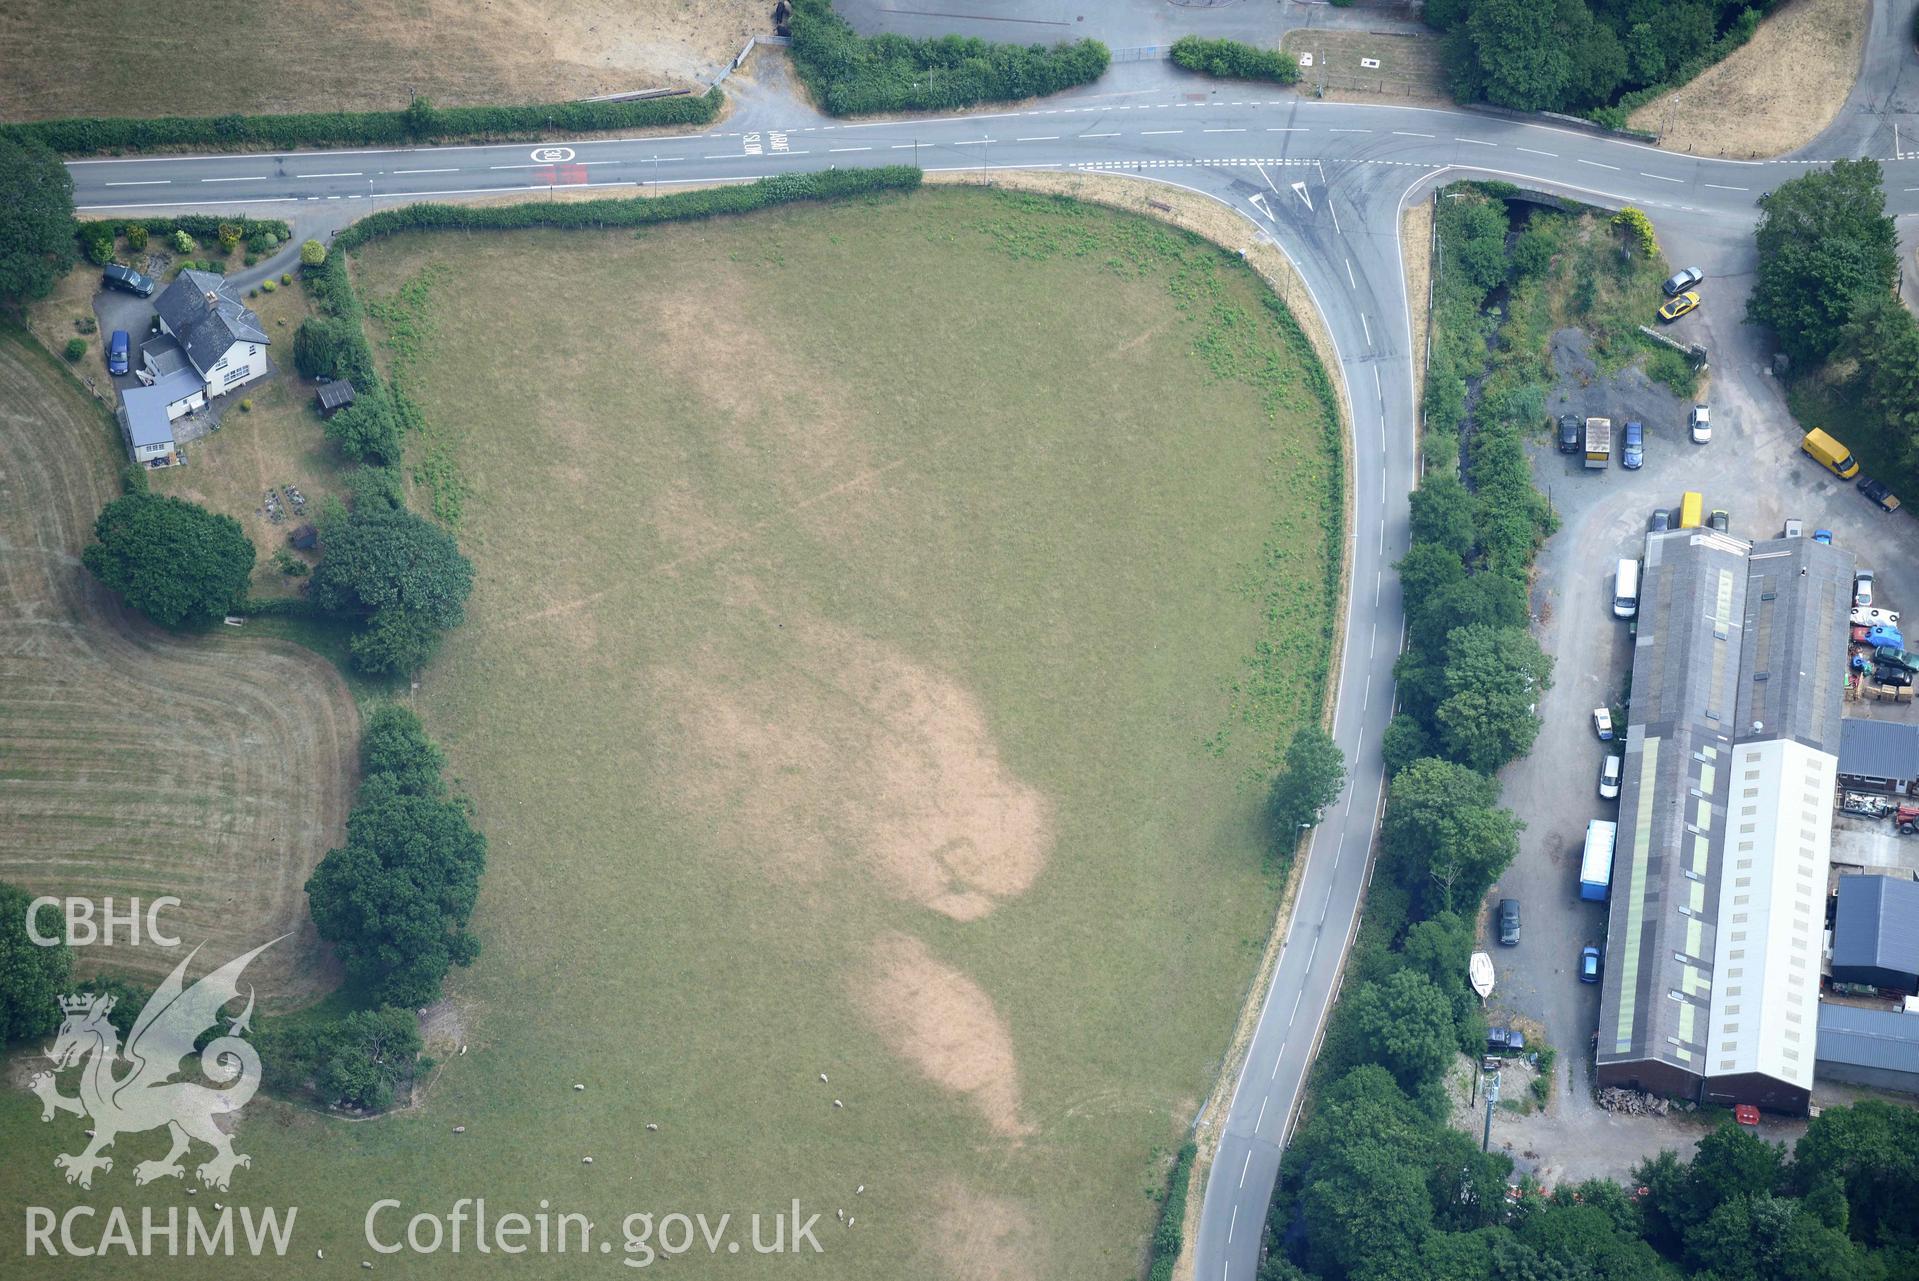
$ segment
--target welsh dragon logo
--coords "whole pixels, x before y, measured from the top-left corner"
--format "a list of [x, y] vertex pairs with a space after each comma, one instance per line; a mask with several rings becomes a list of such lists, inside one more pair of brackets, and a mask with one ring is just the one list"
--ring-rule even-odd
[[[112, 1171], [113, 1159], [103, 1154], [120, 1135], [167, 1127], [173, 1145], [164, 1158], [139, 1162], [134, 1171], [137, 1185], [165, 1177], [184, 1178], [180, 1160], [195, 1139], [214, 1149], [213, 1157], [195, 1169], [200, 1182], [225, 1191], [235, 1167], [250, 1165], [250, 1157], [236, 1152], [214, 1117], [240, 1109], [256, 1093], [262, 1072], [258, 1053], [242, 1036], [249, 1028], [255, 1000], [249, 987], [245, 1010], [199, 1052], [200, 1068], [218, 1087], [174, 1079], [201, 1034], [215, 1026], [225, 1005], [239, 997], [239, 978], [246, 965], [277, 939], [234, 959], [187, 989], [183, 977], [198, 948], [179, 963], [144, 1007], [130, 1031], [124, 1052], [109, 1017], [115, 998], [86, 994], [60, 998], [65, 1019], [47, 1056], [55, 1069], [35, 1075], [29, 1086], [43, 1103], [43, 1123], [62, 1111], [92, 1118], [91, 1140], [81, 1153], [57, 1155], [54, 1166], [65, 1171], [66, 1181], [90, 1189], [95, 1170]], [[60, 1095], [55, 1075], [84, 1062], [77, 1098]]]

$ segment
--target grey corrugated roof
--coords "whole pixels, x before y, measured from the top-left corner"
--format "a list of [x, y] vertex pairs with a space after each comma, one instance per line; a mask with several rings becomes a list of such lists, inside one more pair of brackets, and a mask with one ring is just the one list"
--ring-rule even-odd
[[1841, 724], [1838, 771], [1842, 774], [1863, 777], [1903, 780], [1919, 779], [1919, 723], [1845, 718]]
[[1919, 1014], [1827, 1004], [1820, 1007], [1816, 1045], [1816, 1061], [1919, 1073]]
[[222, 275], [186, 269], [160, 294], [155, 304], [156, 312], [181, 345], [195, 369], [205, 376], [236, 341], [270, 343], [257, 315], [247, 308]]
[[1753, 545], [1748, 565], [1737, 730], [1739, 740], [1789, 737], [1817, 750], [1835, 753], [1841, 732], [1842, 689], [1847, 661], [1845, 620], [1852, 596], [1854, 557], [1847, 549], [1801, 537], [1763, 540]]
[[167, 409], [169, 405], [190, 395], [204, 391], [203, 381], [191, 370], [180, 370], [156, 381], [153, 385], [128, 388], [121, 392], [122, 408], [130, 439], [136, 448], [169, 443], [174, 439]]
[[1881, 875], [1847, 875], [1839, 878], [1835, 914], [1832, 964], [1835, 969], [1876, 968], [1919, 977], [1919, 882]]

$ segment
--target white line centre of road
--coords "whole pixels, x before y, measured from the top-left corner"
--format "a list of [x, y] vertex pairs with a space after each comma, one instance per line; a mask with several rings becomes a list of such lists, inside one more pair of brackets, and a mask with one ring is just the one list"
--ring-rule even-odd
[[1342, 128], [1334, 127], [1329, 132], [1340, 133], [1367, 133], [1374, 132], [1370, 129], [1358, 128]]
[[1711, 183], [1702, 183], [1705, 187], [1723, 190], [1744, 192], [1750, 190], [1747, 188]]
[[1410, 131], [1395, 130], [1391, 132], [1396, 136], [1400, 136], [1430, 139], [1434, 138], [1434, 135]]
[[350, 177], [365, 176], [363, 171], [355, 171], [351, 172], [297, 174], [293, 176], [304, 179]]
[[869, 146], [856, 146], [854, 147], [844, 147], [830, 148], [829, 151], [834, 153], [851, 152], [862, 152], [874, 149]]
[[1141, 136], [1174, 135], [1183, 133], [1183, 130], [1147, 130], [1141, 132]]
[[1581, 158], [1577, 158], [1577, 162], [1584, 165], [1615, 171], [1618, 171], [1618, 166]]
[[1229, 1228], [1226, 1240], [1229, 1245], [1232, 1241], [1236, 1226], [1237, 1212], [1237, 1204], [1232, 1208], [1232, 1213], [1229, 1223]]
[[1048, 136], [1029, 136], [1016, 138], [1015, 141], [1019, 142], [1048, 141], [1059, 140], [1059, 136], [1055, 135]]
[[430, 168], [397, 170], [393, 171], [396, 175], [409, 174], [449, 173], [459, 171], [454, 167], [446, 168]]
[[1231, 133], [1246, 132], [1246, 128], [1205, 128], [1202, 132], [1209, 133]]
[[1116, 132], [1102, 132], [1100, 133], [1086, 133], [1078, 136], [1083, 139], [1102, 138], [1121, 136]]
[[1684, 179], [1677, 178], [1654, 174], [1640, 171], [1640, 176], [1651, 178], [1657, 180], [1678, 184], [1683, 184]]
[[1454, 141], [1458, 143], [1465, 143], [1490, 147], [1496, 147], [1500, 144], [1484, 140], [1460, 137], [1455, 137]]
[[206, 183], [218, 183], [248, 181], [262, 181], [267, 180], [269, 176], [263, 175], [255, 176], [231, 177], [204, 178], [199, 181]]
[[1369, 351], [1372, 347], [1372, 340], [1370, 332], [1370, 326], [1366, 315], [1362, 312], [1361, 316], [1362, 326]]
[[1557, 153], [1525, 147], [1524, 146], [1515, 148], [1522, 152], [1552, 158], [1557, 158]]
[[147, 185], [170, 185], [171, 180], [142, 180], [140, 181], [132, 181], [110, 182], [103, 184], [109, 187], [117, 187]]
[[1246, 1155], [1239, 1181], [1239, 1186], [1243, 1187], [1246, 1174], [1250, 1164], [1250, 1159], [1251, 1153], [1249, 1149]]

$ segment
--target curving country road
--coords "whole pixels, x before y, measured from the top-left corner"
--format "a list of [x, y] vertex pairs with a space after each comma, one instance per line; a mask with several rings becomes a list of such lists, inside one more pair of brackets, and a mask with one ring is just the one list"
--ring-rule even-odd
[[1098, 85], [1026, 108], [939, 118], [849, 123], [826, 118], [779, 94], [749, 94], [719, 132], [527, 144], [72, 161], [78, 205], [95, 216], [130, 209], [226, 209], [342, 225], [371, 204], [491, 194], [735, 181], [840, 166], [915, 163], [929, 171], [1026, 168], [1111, 173], [1188, 188], [1226, 203], [1289, 255], [1314, 297], [1334, 343], [1352, 417], [1352, 570], [1334, 730], [1353, 777], [1312, 840], [1292, 921], [1231, 1103], [1214, 1124], [1219, 1142], [1193, 1247], [1200, 1281], [1252, 1281], [1278, 1164], [1361, 908], [1384, 783], [1377, 747], [1390, 716], [1403, 613], [1393, 564], [1406, 549], [1407, 497], [1417, 475], [1410, 324], [1398, 234], [1400, 209], [1441, 183], [1467, 177], [1501, 178], [1607, 207], [1640, 206], [1714, 277], [1751, 272], [1756, 197], [1814, 164], [1868, 154], [1884, 162], [1889, 211], [1919, 213], [1919, 84], [1908, 30], [1915, 0], [1875, 0], [1863, 74], [1840, 116], [1818, 141], [1794, 156], [1760, 163], [1702, 159], [1570, 128], [1460, 110], [1313, 101], [1268, 88], [1187, 78], [1159, 63], [1118, 64]]

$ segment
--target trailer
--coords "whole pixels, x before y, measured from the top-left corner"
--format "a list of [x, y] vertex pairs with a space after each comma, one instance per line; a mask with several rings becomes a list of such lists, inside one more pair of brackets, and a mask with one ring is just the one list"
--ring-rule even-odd
[[1580, 873], [1580, 896], [1582, 900], [1604, 902], [1608, 899], [1616, 839], [1617, 823], [1593, 818], [1588, 825]]
[[1610, 465], [1612, 444], [1612, 423], [1608, 417], [1590, 417], [1585, 420], [1585, 466], [1590, 469], [1605, 469]]

